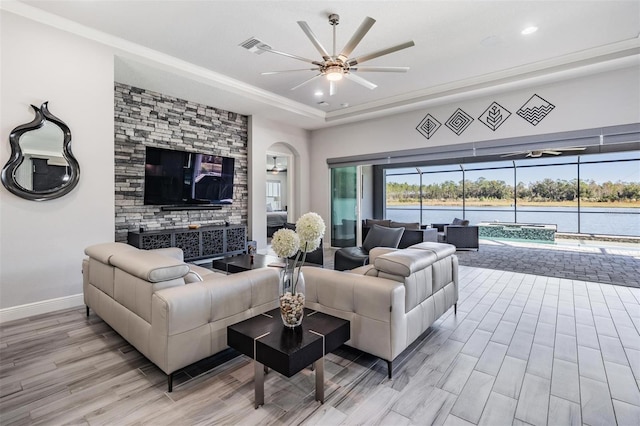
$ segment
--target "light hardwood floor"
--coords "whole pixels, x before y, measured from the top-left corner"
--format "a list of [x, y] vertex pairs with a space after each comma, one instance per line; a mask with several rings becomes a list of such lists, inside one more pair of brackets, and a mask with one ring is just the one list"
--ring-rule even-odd
[[1, 425], [26, 424], [152, 424], [198, 425], [217, 424], [376, 424], [395, 425], [464, 424], [501, 425], [640, 424], [640, 289], [467, 267], [461, 267], [460, 300], [456, 317], [450, 309], [429, 331], [404, 354], [392, 380], [386, 377], [386, 363], [361, 352], [344, 347], [328, 356], [325, 368], [326, 396], [324, 406], [314, 400], [314, 373], [308, 369], [288, 379], [272, 371], [265, 378], [265, 406], [253, 409], [252, 362], [244, 356], [233, 357], [231, 351], [188, 368], [176, 376], [173, 393], [166, 393], [166, 376], [93, 314], [87, 320], [83, 307], [4, 324], [0, 329], [0, 421]]

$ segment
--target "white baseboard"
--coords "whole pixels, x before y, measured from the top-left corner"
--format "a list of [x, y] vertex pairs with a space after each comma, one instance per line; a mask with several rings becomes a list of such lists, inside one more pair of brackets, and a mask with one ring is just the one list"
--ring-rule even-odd
[[84, 303], [84, 298], [82, 293], [74, 295], [52, 299], [31, 303], [23, 305], [0, 309], [0, 324], [6, 322], [26, 318], [31, 316], [43, 314], [65, 309], [82, 306]]

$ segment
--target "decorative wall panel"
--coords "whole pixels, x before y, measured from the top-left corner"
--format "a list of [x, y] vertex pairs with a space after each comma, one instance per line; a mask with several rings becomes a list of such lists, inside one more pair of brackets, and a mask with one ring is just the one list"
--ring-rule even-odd
[[225, 233], [223, 229], [214, 229], [216, 230], [204, 231], [202, 233], [202, 249], [204, 255], [216, 255], [224, 253], [224, 241]]
[[183, 251], [185, 261], [204, 259], [240, 254], [246, 252], [247, 236], [246, 226], [242, 225], [232, 226], [212, 226], [202, 227], [194, 230], [188, 229], [171, 229], [156, 231], [147, 231], [143, 232], [135, 231], [128, 232], [127, 241], [132, 246], [143, 249], [150, 249], [172, 247], [180, 247]]
[[244, 229], [240, 228], [236, 228], [234, 229], [227, 229], [227, 251], [232, 251], [243, 250], [246, 245], [246, 233]]
[[147, 249], [152, 249], [167, 248], [172, 246], [171, 234], [149, 234], [141, 236], [141, 245]]
[[200, 256], [200, 234], [197, 232], [175, 232], [175, 246], [183, 250], [184, 258], [196, 258]]

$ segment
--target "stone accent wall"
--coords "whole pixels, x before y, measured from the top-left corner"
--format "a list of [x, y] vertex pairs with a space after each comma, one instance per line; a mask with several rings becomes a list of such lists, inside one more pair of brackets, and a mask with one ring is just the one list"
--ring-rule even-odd
[[[128, 231], [140, 229], [151, 230], [186, 227], [190, 224], [213, 225], [222, 225], [226, 222], [234, 224], [247, 224], [248, 209], [247, 150], [248, 129], [246, 116], [123, 84], [115, 83], [115, 241], [126, 242]], [[149, 146], [233, 157], [235, 159], [233, 204], [222, 206], [222, 210], [162, 211], [159, 206], [144, 206], [144, 173], [145, 146]]]

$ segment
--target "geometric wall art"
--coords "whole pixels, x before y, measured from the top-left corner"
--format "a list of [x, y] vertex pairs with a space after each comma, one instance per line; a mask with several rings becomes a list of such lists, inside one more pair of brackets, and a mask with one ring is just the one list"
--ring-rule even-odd
[[446, 126], [459, 136], [459, 135], [463, 133], [472, 122], [474, 119], [465, 112], [459, 108], [458, 108], [445, 123]]
[[493, 102], [482, 114], [478, 119], [480, 121], [492, 130], [494, 131], [504, 123], [511, 114], [508, 110], [496, 102]]
[[535, 93], [517, 112], [517, 114], [531, 124], [535, 126], [547, 116], [555, 107], [554, 105], [542, 98]]
[[439, 121], [429, 114], [427, 114], [419, 124], [416, 128], [416, 130], [428, 139], [434, 135], [437, 130], [441, 127], [441, 123]]
[[[532, 95], [515, 113], [534, 126], [540, 123], [556, 106], [536, 94]], [[510, 111], [498, 103], [494, 101], [487, 108], [477, 119], [490, 129], [495, 132], [512, 114]], [[459, 137], [472, 123], [475, 119], [460, 108], [456, 108], [458, 109], [446, 120], [445, 125]], [[442, 125], [432, 114], [427, 114], [421, 121], [415, 129], [429, 140]]]

